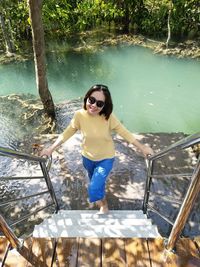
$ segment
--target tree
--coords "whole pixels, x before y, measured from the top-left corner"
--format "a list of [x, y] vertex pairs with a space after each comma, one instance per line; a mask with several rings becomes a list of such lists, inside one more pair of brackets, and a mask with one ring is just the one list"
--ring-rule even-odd
[[7, 55], [11, 55], [14, 51], [11, 39], [10, 40], [9, 35], [6, 28], [5, 24], [5, 20], [3, 15], [1, 13], [0, 16], [0, 24], [1, 26], [4, 39], [5, 42], [6, 52]]
[[171, 37], [171, 30], [170, 21], [171, 17], [172, 5], [172, 1], [170, 1], [169, 5], [169, 9], [167, 22], [168, 34], [166, 42], [166, 48], [168, 49], [169, 44]]
[[6, 24], [6, 18], [5, 20], [6, 15], [5, 4], [7, 4], [8, 3], [4, 3], [4, 6], [1, 0], [0, 3], [0, 24], [2, 31], [2, 33], [5, 45], [6, 51], [6, 55], [10, 56], [11, 55], [15, 52], [15, 49], [12, 38], [10, 22], [8, 18]]
[[46, 113], [51, 117], [54, 119], [55, 117], [55, 112], [53, 100], [50, 92], [48, 88], [48, 84], [46, 75], [45, 58], [45, 50], [44, 33], [43, 28], [41, 11], [42, 9], [42, 0], [28, 0], [29, 6], [29, 14], [31, 23], [32, 31], [33, 44], [34, 56], [35, 66], [36, 78], [37, 88]]

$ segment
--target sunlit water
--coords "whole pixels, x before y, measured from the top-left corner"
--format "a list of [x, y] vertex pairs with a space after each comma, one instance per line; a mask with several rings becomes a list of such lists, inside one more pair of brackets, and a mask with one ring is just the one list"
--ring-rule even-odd
[[[55, 102], [72, 99], [83, 96], [90, 86], [96, 83], [103, 83], [109, 86], [113, 97], [114, 105], [114, 110], [120, 119], [131, 131], [138, 132], [176, 132], [193, 133], [199, 131], [199, 125], [200, 71], [200, 61], [189, 59], [179, 59], [167, 56], [155, 55], [149, 50], [144, 48], [132, 46], [107, 47], [103, 52], [89, 53], [51, 53], [47, 55], [47, 66], [49, 87]], [[5, 95], [13, 93], [31, 93], [37, 95], [37, 91], [35, 83], [34, 65], [32, 61], [5, 65], [0, 65], [0, 95]]]

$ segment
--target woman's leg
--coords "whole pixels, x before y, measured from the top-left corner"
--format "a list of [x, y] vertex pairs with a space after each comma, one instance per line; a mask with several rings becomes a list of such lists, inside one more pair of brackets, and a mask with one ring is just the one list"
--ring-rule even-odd
[[83, 156], [82, 157], [83, 161], [83, 165], [84, 167], [87, 171], [89, 179], [91, 180], [94, 170], [96, 166], [95, 161], [90, 160]]
[[104, 213], [108, 211], [108, 207], [107, 202], [105, 198], [105, 190], [106, 180], [113, 166], [114, 160], [114, 158], [110, 159], [107, 159], [99, 161], [93, 161], [89, 159], [88, 159], [83, 156], [83, 165], [86, 170], [87, 170], [90, 181], [88, 188], [88, 193], [90, 202], [97, 202], [97, 204], [100, 208], [100, 212]]
[[106, 198], [105, 200], [105, 187], [107, 178], [113, 166], [114, 158], [111, 159], [107, 159], [100, 161], [96, 162], [96, 166], [93, 173], [90, 183], [88, 187], [88, 191], [90, 202], [94, 202], [98, 201], [97, 203], [99, 206], [101, 211], [103, 209], [108, 210]]

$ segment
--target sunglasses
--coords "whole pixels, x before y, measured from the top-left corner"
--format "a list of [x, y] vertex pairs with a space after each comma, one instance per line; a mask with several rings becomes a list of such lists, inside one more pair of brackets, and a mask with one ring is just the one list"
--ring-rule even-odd
[[94, 97], [93, 96], [89, 96], [88, 98], [88, 102], [91, 104], [97, 103], [96, 104], [96, 105], [98, 108], [102, 108], [105, 104], [105, 102], [100, 100], [98, 100]]
[[108, 90], [108, 87], [105, 85], [101, 84], [97, 84], [95, 85], [91, 88], [95, 89]]

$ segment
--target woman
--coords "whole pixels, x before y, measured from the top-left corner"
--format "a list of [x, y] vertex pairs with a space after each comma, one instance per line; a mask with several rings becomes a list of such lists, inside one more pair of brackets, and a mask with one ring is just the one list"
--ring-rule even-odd
[[96, 202], [101, 210], [98, 212], [103, 214], [108, 212], [108, 205], [105, 196], [105, 187], [107, 178], [113, 166], [115, 154], [114, 144], [112, 139], [111, 132], [114, 131], [117, 133], [130, 143], [137, 147], [142, 152], [145, 157], [153, 152], [151, 148], [142, 144], [134, 138], [134, 137], [119, 121], [112, 112], [113, 110], [113, 106], [111, 96], [107, 86], [98, 84], [91, 87], [84, 97], [84, 104], [83, 109], [76, 111], [74, 116], [69, 125], [65, 130], [52, 145], [41, 152], [41, 156], [44, 155], [50, 156], [54, 150], [64, 142], [66, 141], [79, 130], [81, 131], [83, 139], [82, 144], [82, 153], [83, 165], [87, 171], [90, 181], [88, 187], [88, 193], [90, 202]]

